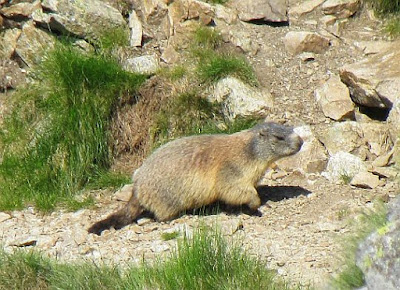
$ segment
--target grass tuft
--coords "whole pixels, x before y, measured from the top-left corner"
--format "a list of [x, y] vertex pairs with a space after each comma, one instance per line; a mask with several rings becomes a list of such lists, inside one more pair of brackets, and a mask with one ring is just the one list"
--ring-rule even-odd
[[290, 289], [286, 283], [278, 279], [273, 271], [268, 270], [259, 259], [246, 255], [237, 244], [228, 244], [219, 231], [199, 226], [193, 233], [193, 238], [188, 238], [186, 234], [182, 239], [178, 239], [177, 246], [168, 260], [159, 260], [152, 265], [147, 263], [137, 266], [132, 266], [123, 270], [116, 266], [96, 266], [91, 263], [69, 264], [63, 264], [33, 252], [18, 251], [13, 254], [8, 254], [0, 250], [0, 289], [283, 289]]
[[400, 11], [400, 0], [368, 0], [371, 4], [375, 11], [382, 15], [392, 14], [399, 13]]
[[4, 153], [0, 169], [0, 185], [2, 192], [0, 199], [0, 210], [19, 208], [32, 201], [40, 210], [52, 210], [59, 200], [71, 198], [90, 181], [109, 168], [112, 158], [109, 141], [110, 118], [117, 103], [125, 95], [134, 94], [147, 76], [124, 72], [114, 60], [100, 55], [85, 55], [70, 46], [59, 45], [50, 53], [42, 64], [37, 75], [39, 83], [22, 90], [17, 94], [12, 114], [5, 118], [4, 125], [0, 132], [0, 144]]

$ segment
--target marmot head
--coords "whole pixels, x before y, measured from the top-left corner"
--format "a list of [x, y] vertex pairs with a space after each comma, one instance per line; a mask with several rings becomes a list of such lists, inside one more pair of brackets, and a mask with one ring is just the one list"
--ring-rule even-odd
[[250, 153], [255, 160], [275, 161], [283, 157], [292, 155], [298, 152], [301, 148], [303, 141], [300, 136], [295, 133], [292, 127], [271, 122], [267, 122], [255, 126], [250, 130], [254, 135], [250, 143]]

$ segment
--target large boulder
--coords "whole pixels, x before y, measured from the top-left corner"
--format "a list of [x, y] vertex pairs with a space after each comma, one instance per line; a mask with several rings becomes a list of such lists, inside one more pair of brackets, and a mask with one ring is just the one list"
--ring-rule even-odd
[[349, 183], [358, 173], [367, 171], [367, 168], [363, 161], [358, 157], [352, 154], [346, 152], [340, 151], [331, 156], [328, 162], [326, 169], [322, 174], [325, 177], [332, 182], [341, 183]]
[[43, 0], [42, 4], [43, 8], [43, 12], [34, 14], [33, 19], [44, 27], [63, 34], [70, 35], [90, 40], [97, 39], [106, 32], [118, 28], [125, 27], [126, 23], [120, 12], [116, 9], [102, 1], [98, 0], [75, 1], [63, 0]]
[[385, 49], [380, 53], [371, 56], [359, 62], [343, 66], [340, 70], [340, 76], [342, 81], [349, 87], [352, 99], [358, 104], [368, 107], [391, 109], [394, 103], [399, 99], [400, 93], [400, 51], [398, 48], [400, 45], [400, 41], [397, 41]]
[[383, 289], [391, 290], [400, 289], [400, 203], [400, 198], [396, 198], [389, 208], [388, 219], [387, 223], [369, 236], [360, 245], [356, 255], [356, 264], [363, 271], [365, 278], [365, 285], [367, 289]]
[[232, 77], [227, 77], [219, 81], [218, 81], [212, 93], [208, 95], [208, 99], [212, 102], [216, 102], [221, 104], [223, 109], [223, 113], [230, 119], [232, 120], [238, 116], [244, 117], [255, 116], [265, 116], [269, 110], [273, 107], [273, 100], [271, 95], [268, 90], [264, 89], [262, 90], [249, 86], [239, 79]]
[[234, 0], [230, 2], [231, 6], [237, 9], [239, 19], [246, 22], [251, 21], [274, 22], [288, 22], [287, 11], [287, 0]]

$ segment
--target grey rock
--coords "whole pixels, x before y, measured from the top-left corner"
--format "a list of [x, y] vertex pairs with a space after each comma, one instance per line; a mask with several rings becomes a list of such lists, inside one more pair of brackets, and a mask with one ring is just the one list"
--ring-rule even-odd
[[363, 272], [365, 276], [365, 280], [367, 289], [386, 289], [391, 290], [400, 289], [400, 279], [399, 281], [400, 272], [400, 199], [397, 197], [393, 204], [389, 209], [388, 220], [387, 224], [372, 234], [360, 245], [356, 255], [356, 264]]
[[130, 30], [130, 46], [136, 47], [140, 47], [142, 44], [142, 37], [143, 33], [142, 24], [137, 15], [135, 11], [134, 10], [130, 13], [129, 18], [129, 25], [128, 23]]
[[256, 88], [251, 87], [235, 77], [228, 77], [221, 80], [216, 84], [213, 92], [207, 96], [211, 102], [216, 102], [222, 105], [223, 112], [228, 118], [232, 120], [238, 116], [246, 117], [251, 116], [265, 116], [269, 109], [273, 107], [273, 102], [271, 94], [265, 89], [261, 90]]
[[288, 22], [287, 11], [287, 0], [235, 0], [230, 2], [231, 6], [237, 9], [239, 19], [243, 21], [253, 21], [278, 22]]
[[31, 67], [36, 64], [38, 64], [41, 60], [45, 51], [52, 48], [55, 42], [55, 38], [48, 33], [42, 30], [35, 27], [31, 21], [25, 23], [22, 28], [22, 32], [20, 36], [17, 41], [15, 52], [16, 56], [24, 63], [28, 66]]
[[17, 28], [13, 28], [15, 29], [8, 29], [3, 32], [5, 33], [0, 33], [0, 60], [7, 60], [11, 58], [14, 52], [17, 45], [17, 41], [21, 34], [21, 30]]
[[8, 214], [3, 212], [0, 212], [0, 223], [1, 223], [7, 220], [12, 218], [11, 215]]
[[294, 6], [289, 9], [289, 16], [290, 20], [296, 19], [301, 17], [308, 13], [312, 12], [314, 10], [324, 2], [326, 0], [309, 0], [311, 1], [306, 1], [298, 3]]
[[333, 182], [346, 182], [351, 179], [357, 174], [361, 171], [367, 171], [366, 165], [364, 163], [360, 158], [347, 152], [340, 151], [331, 156], [328, 162], [327, 166], [326, 171], [321, 174], [327, 178], [327, 179]]
[[128, 71], [131, 72], [146, 74], [153, 74], [157, 72], [157, 71], [160, 67], [159, 62], [159, 58], [158, 56], [154, 54], [155, 55], [147, 55], [131, 58], [126, 59], [124, 63], [123, 64], [123, 68]]
[[123, 201], [127, 202], [130, 198], [132, 194], [133, 186], [133, 184], [128, 184], [126, 185], [125, 185], [115, 193], [114, 198], [119, 201]]
[[37, 16], [35, 20], [42, 23], [43, 27], [50, 27], [51, 30], [59, 32], [63, 34], [71, 34], [86, 39], [97, 40], [105, 31], [109, 31], [116, 28], [125, 27], [126, 24], [124, 19], [119, 11], [102, 1], [96, 0], [79, 1], [59, 0], [44, 0], [41, 5], [50, 13], [44, 13], [41, 17]]

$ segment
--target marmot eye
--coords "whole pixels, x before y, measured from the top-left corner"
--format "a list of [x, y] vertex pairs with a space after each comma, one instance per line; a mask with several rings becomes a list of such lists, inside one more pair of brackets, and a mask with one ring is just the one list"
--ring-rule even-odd
[[282, 136], [274, 136], [280, 141], [282, 141], [286, 139]]

